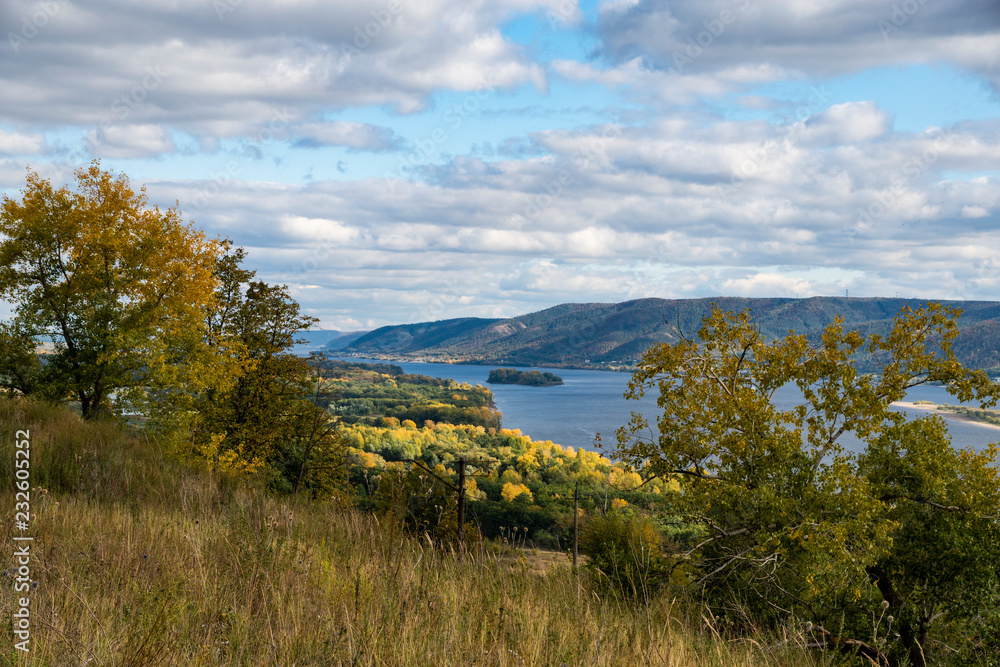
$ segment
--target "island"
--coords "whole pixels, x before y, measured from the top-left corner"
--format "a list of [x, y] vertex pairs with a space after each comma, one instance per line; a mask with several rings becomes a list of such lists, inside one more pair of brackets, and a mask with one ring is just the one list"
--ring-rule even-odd
[[530, 386], [554, 386], [563, 384], [563, 379], [555, 374], [549, 372], [531, 371], [521, 371], [514, 369], [504, 368], [490, 370], [487, 383], [504, 384], [514, 384]]

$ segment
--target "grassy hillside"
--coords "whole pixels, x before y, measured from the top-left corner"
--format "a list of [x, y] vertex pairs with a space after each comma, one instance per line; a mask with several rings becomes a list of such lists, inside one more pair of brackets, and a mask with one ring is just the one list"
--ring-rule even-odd
[[[916, 306], [924, 301], [890, 298], [817, 297], [806, 299], [756, 299], [728, 297], [684, 300], [643, 299], [614, 304], [566, 304], [505, 320], [469, 318], [379, 328], [343, 348], [344, 352], [366, 355], [494, 364], [607, 367], [630, 363], [655, 343], [676, 341], [675, 328], [692, 337], [714, 302], [726, 310], [749, 310], [765, 335], [772, 337], [784, 336], [791, 330], [814, 337], [837, 316], [842, 316], [846, 325], [868, 334], [888, 331], [893, 319], [904, 305]], [[959, 322], [962, 333], [956, 348], [960, 361], [975, 368], [1000, 370], [1000, 303], [980, 301], [946, 301], [944, 305], [961, 307], [965, 312]]]
[[[0, 485], [13, 489], [14, 429], [31, 430], [31, 565], [31, 654], [17, 656], [9, 640], [0, 649], [1, 665], [227, 666], [392, 665], [729, 665], [828, 665], [801, 647], [802, 638], [791, 629], [783, 637], [728, 636], [697, 608], [660, 597], [643, 606], [620, 602], [599, 593], [556, 559], [542, 573], [531, 565], [532, 555], [501, 547], [483, 548], [461, 557], [424, 539], [409, 538], [394, 524], [336, 505], [273, 495], [190, 466], [172, 457], [157, 441], [111, 424], [86, 424], [65, 410], [0, 397]], [[14, 566], [12, 533], [4, 530], [1, 563], [8, 578]], [[0, 605], [1, 621], [11, 628], [14, 598], [7, 584]], [[3, 493], [0, 502], [5, 518], [14, 516], [14, 494]]]

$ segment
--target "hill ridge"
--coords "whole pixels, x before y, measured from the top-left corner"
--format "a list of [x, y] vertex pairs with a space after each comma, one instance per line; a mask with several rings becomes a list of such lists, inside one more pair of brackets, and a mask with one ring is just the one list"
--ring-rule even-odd
[[[815, 338], [837, 314], [843, 317], [845, 325], [869, 334], [887, 331], [903, 306], [917, 307], [934, 300], [893, 297], [851, 297], [829, 296], [804, 298], [708, 297], [693, 299], [664, 299], [648, 297], [615, 303], [566, 303], [509, 318], [466, 317], [381, 327], [358, 338], [338, 351], [343, 354], [437, 361], [532, 366], [615, 368], [632, 365], [652, 344], [676, 341], [675, 326], [688, 335], [694, 334], [713, 303], [727, 310], [749, 310], [764, 334], [774, 339], [793, 331]], [[964, 314], [959, 319], [960, 336], [954, 347], [960, 360], [973, 368], [1000, 370], [1000, 302], [941, 300], [942, 305], [962, 308]]]

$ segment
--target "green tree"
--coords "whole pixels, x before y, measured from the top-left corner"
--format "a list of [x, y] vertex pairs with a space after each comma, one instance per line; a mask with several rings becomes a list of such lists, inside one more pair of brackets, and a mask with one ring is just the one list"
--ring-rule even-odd
[[40, 389], [45, 385], [42, 375], [43, 367], [36, 350], [37, 342], [17, 321], [10, 323], [0, 323], [0, 388], [10, 391], [15, 391], [25, 395], [41, 393]]
[[335, 495], [346, 487], [348, 471], [348, 452], [340, 421], [331, 415], [323, 406], [328, 399], [321, 390], [322, 383], [317, 378], [314, 392], [309, 400], [301, 399], [295, 402], [287, 418], [289, 426], [286, 437], [281, 439], [277, 455], [283, 478], [294, 494], [307, 489], [314, 497]]
[[[192, 441], [200, 452], [212, 460], [213, 466], [253, 472], [266, 467], [287, 468], [288, 462], [280, 462], [281, 454], [297, 451], [288, 441], [306, 439], [304, 459], [298, 463], [308, 469], [310, 458], [325, 451], [330, 440], [328, 428], [308, 395], [311, 386], [309, 361], [290, 352], [298, 334], [307, 329], [317, 320], [300, 312], [300, 306], [289, 295], [285, 286], [274, 286], [254, 279], [255, 272], [241, 267], [247, 252], [226, 241], [214, 267], [217, 286], [215, 298], [204, 312], [206, 345], [221, 361], [219, 367], [224, 369], [213, 382], [194, 395], [170, 396], [172, 406], [188, 406], [187, 413], [194, 416], [190, 426]], [[297, 488], [303, 481], [297, 473], [293, 485]]]
[[[30, 170], [19, 202], [4, 196], [0, 210], [0, 296], [14, 304], [14, 320], [4, 328], [5, 342], [15, 342], [1, 353], [5, 384], [30, 393], [40, 392], [55, 398], [72, 397], [79, 401], [84, 418], [91, 419], [103, 411], [140, 399], [147, 386], [157, 378], [197, 377], [201, 369], [170, 367], [179, 350], [197, 341], [201, 315], [215, 288], [212, 273], [218, 244], [183, 222], [177, 209], [149, 208], [144, 189], [134, 193], [126, 176], [101, 170], [97, 162], [76, 172], [76, 192], [64, 187], [57, 189]], [[50, 340], [55, 346], [41, 369], [26, 355], [37, 336]]]
[[[698, 332], [698, 339], [654, 346], [644, 356], [626, 394], [631, 399], [655, 389], [661, 411], [653, 438], [642, 437], [650, 426], [639, 414], [619, 433], [618, 456], [650, 475], [683, 477], [682, 492], [675, 507], [684, 520], [701, 525], [703, 534], [673, 565], [719, 614], [749, 613], [754, 623], [802, 621], [816, 644], [859, 653], [879, 665], [955, 663], [1000, 651], [995, 610], [1000, 602], [1000, 480], [994, 447], [980, 453], [953, 450], [943, 421], [933, 416], [910, 422], [889, 407], [914, 386], [939, 381], [960, 400], [996, 404], [1000, 390], [983, 372], [964, 369], [951, 352], [960, 312], [931, 304], [914, 311], [904, 307], [887, 336], [844, 332], [839, 319], [827, 327], [818, 346], [793, 333], [780, 340], [766, 341], [747, 313], [733, 314], [714, 309]], [[778, 410], [772, 399], [781, 387], [796, 387], [803, 401], [792, 410]], [[850, 431], [866, 446], [860, 455], [847, 452], [839, 442]], [[863, 354], [876, 361], [878, 374], [860, 374], [852, 363]]]

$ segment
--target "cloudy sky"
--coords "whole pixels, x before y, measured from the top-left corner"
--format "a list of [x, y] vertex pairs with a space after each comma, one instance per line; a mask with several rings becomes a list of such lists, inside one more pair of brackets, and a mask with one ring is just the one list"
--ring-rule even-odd
[[1000, 4], [995, 0], [48, 0], [3, 0], [0, 11], [0, 191], [16, 197], [28, 166], [56, 182], [70, 182], [73, 169], [99, 157], [103, 167], [126, 173], [160, 205], [179, 203], [185, 218], [250, 250], [249, 264], [268, 282], [284, 283], [324, 327], [347, 330], [459, 316], [511, 316], [565, 302], [618, 301], [641, 297], [852, 295], [1000, 300]]

